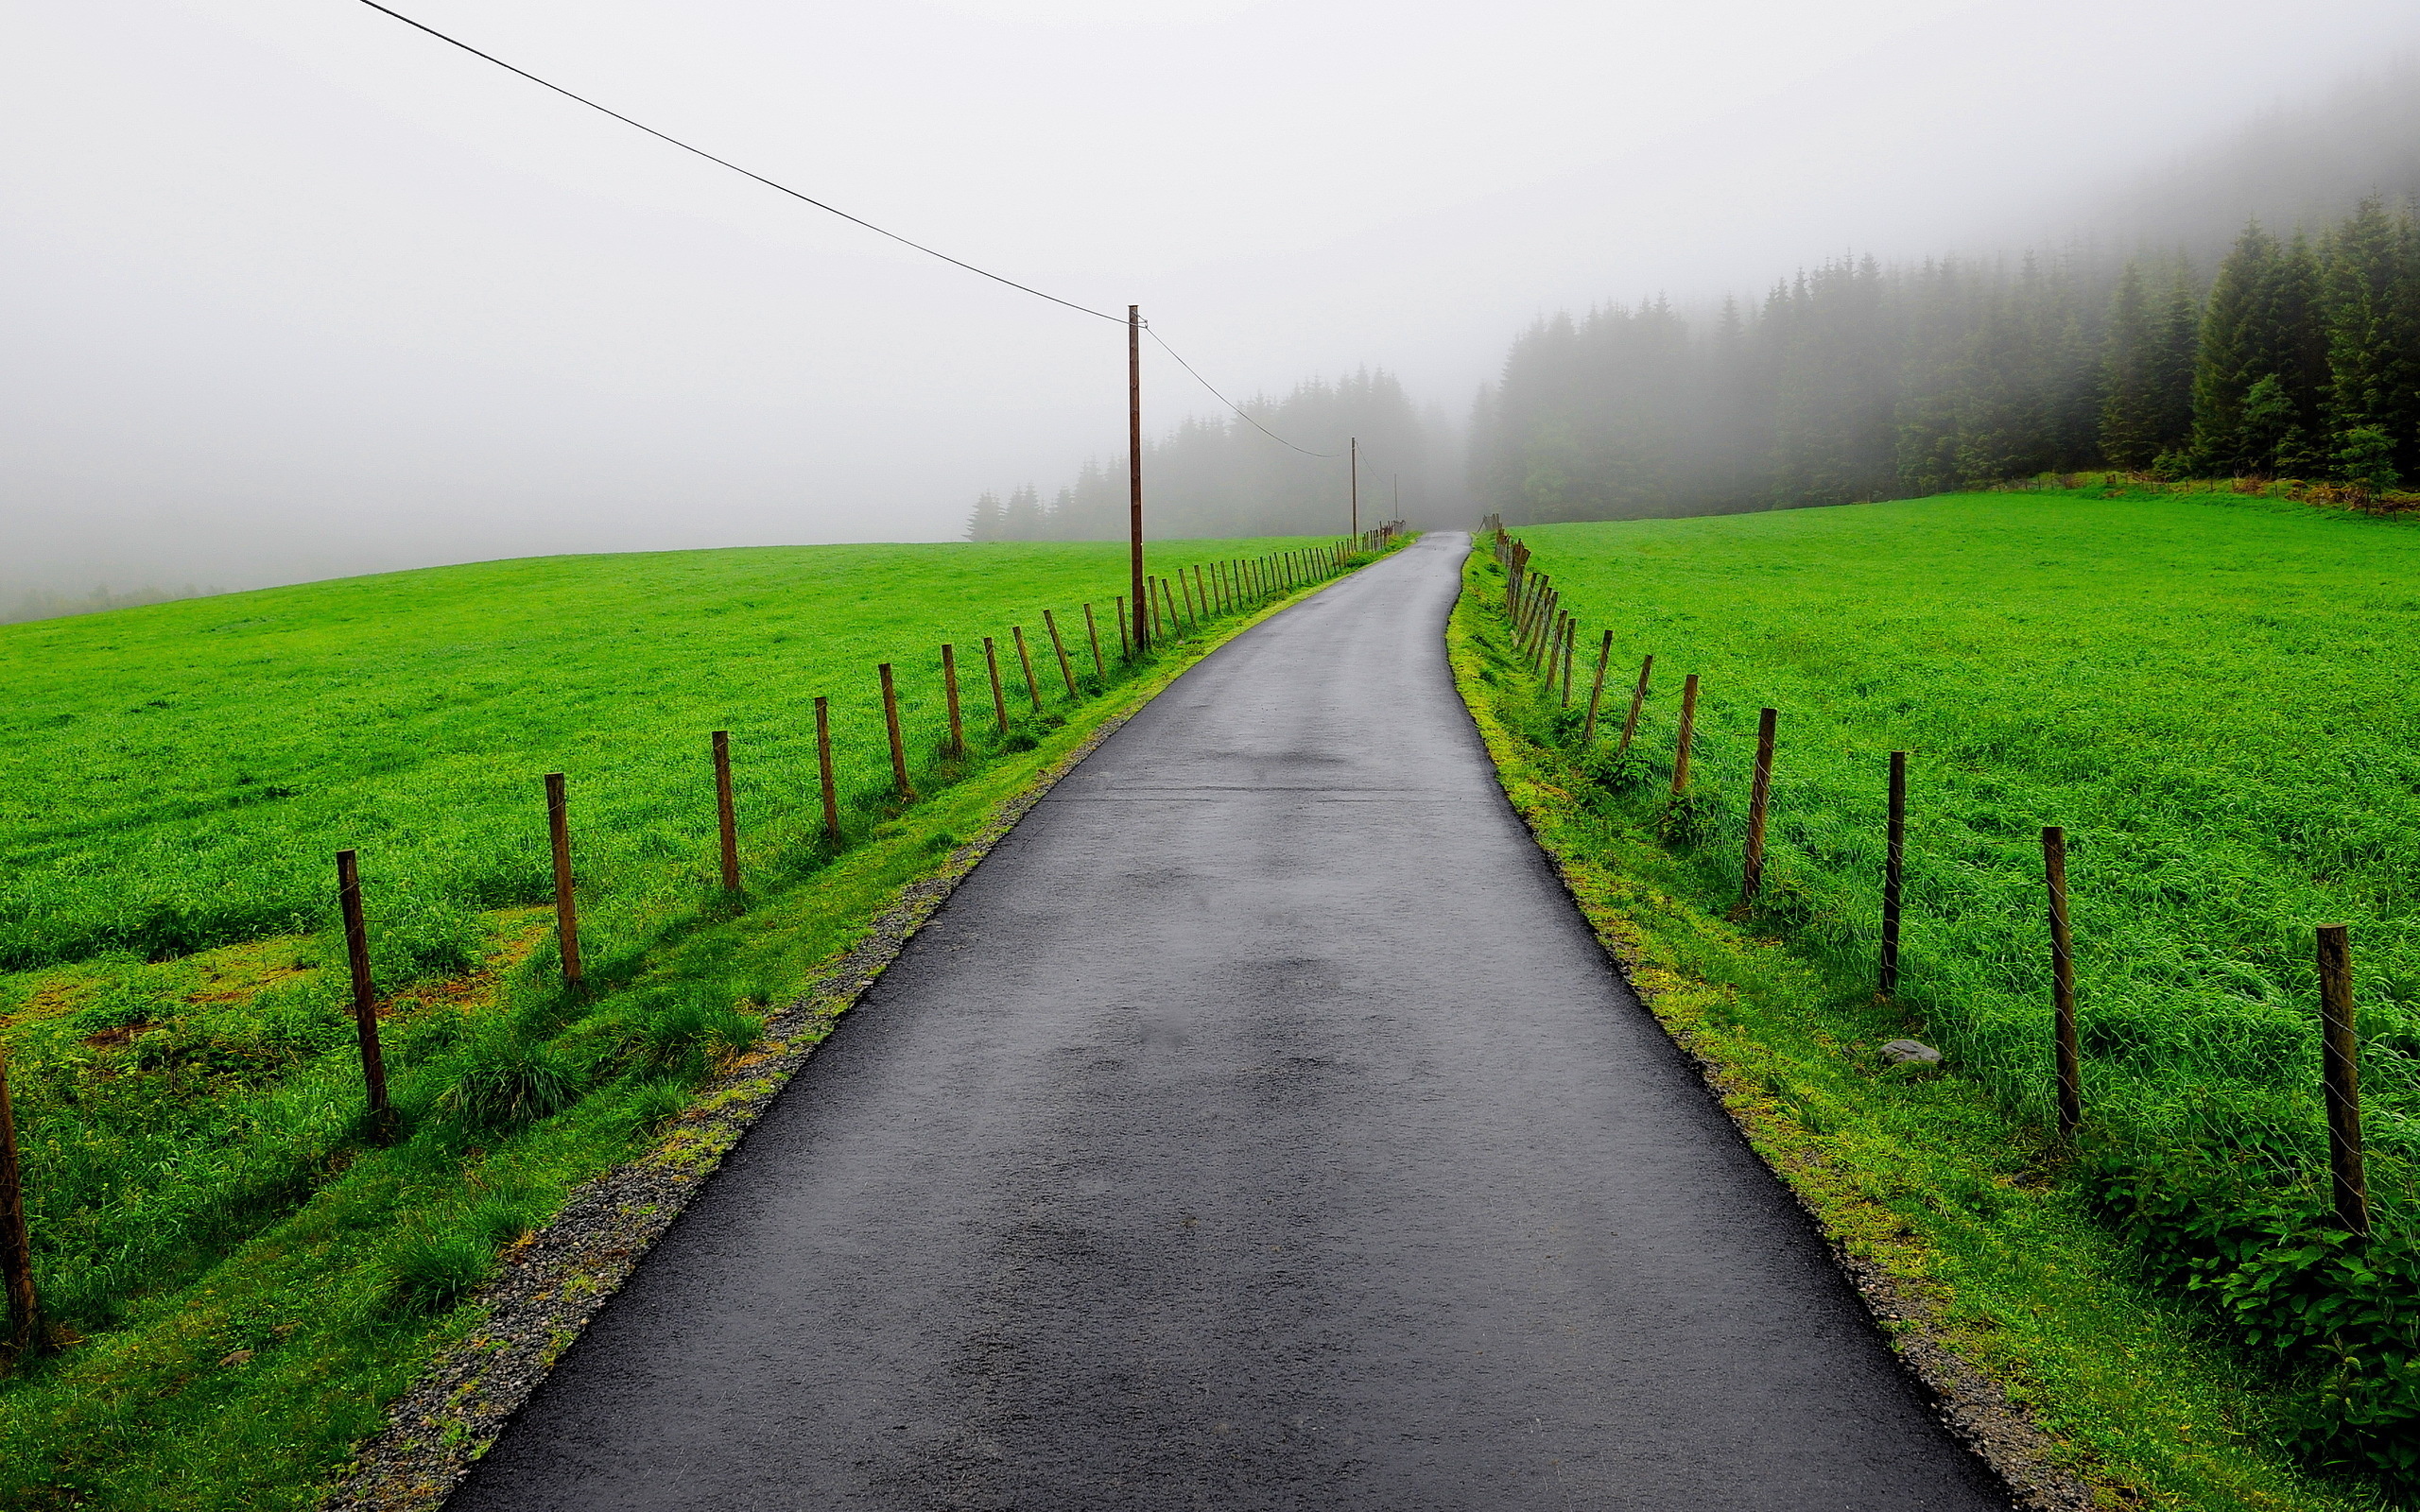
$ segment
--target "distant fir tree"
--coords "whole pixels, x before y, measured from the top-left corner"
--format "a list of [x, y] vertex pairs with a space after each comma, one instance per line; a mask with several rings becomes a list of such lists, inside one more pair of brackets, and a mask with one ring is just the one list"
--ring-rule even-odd
[[2113, 466], [2133, 470], [2147, 469], [2165, 449], [2160, 437], [2162, 334], [2138, 264], [2128, 262], [2115, 293], [2104, 343], [2104, 398], [2100, 418], [2099, 434], [2102, 455]]
[[2193, 389], [2202, 322], [2202, 303], [2194, 288], [2190, 266], [2180, 260], [2172, 271], [2169, 293], [2152, 327], [2155, 344], [2150, 375], [2151, 421], [2154, 450], [2152, 466], [2165, 468], [2162, 459], [2172, 457], [2190, 444], [2193, 428]]
[[991, 541], [1002, 539], [1003, 509], [997, 495], [988, 490], [979, 496], [971, 514], [965, 535], [970, 541]]
[[2264, 298], [2277, 252], [2276, 243], [2255, 220], [2220, 263], [2204, 309], [2200, 335], [2192, 401], [2194, 429], [2187, 469], [2196, 472], [2238, 471], [2247, 456], [2243, 422], [2244, 395], [2269, 370], [2262, 366]]
[[1046, 522], [1036, 488], [1028, 484], [1018, 488], [1011, 495], [1003, 512], [1002, 539], [1016, 541], [1034, 541], [1046, 538]]
[[2411, 215], [2391, 217], [2376, 196], [2366, 198], [2327, 242], [2323, 283], [2328, 377], [2324, 402], [2325, 438], [2322, 449], [2341, 475], [2372, 487], [2392, 487], [2403, 477], [2420, 474], [2420, 235]]

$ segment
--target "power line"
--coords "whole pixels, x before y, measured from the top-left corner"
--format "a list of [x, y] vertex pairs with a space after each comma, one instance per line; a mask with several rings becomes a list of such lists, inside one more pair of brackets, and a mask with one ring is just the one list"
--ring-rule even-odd
[[954, 257], [875, 224], [659, 130], [518, 67], [373, 0], [360, 0], [366, 6], [441, 41], [667, 143], [905, 246], [1008, 286], [1084, 314], [1123, 324], [1126, 318], [1087, 307], [1025, 284]]
[[1208, 391], [1233, 411], [1270, 438], [1305, 455], [1327, 459], [1337, 459], [1340, 454], [1326, 454], [1310, 451], [1278, 435], [1221, 393], [1196, 370], [1146, 322], [1144, 328], [1159, 345]]
[[[1125, 318], [1068, 301], [957, 258], [889, 230], [682, 140], [552, 82], [374, 0], [360, 0], [366, 6], [438, 40], [675, 146], [911, 249], [1014, 289], [1087, 315], [1123, 324]], [[1311, 457], [1335, 460], [1340, 454], [1315, 453], [1278, 435], [1215, 388], [1146, 322], [1153, 339], [1214, 397], [1271, 439]]]

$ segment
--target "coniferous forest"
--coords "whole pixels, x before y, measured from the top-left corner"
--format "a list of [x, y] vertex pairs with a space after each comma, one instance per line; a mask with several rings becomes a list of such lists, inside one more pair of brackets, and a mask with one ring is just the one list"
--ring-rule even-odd
[[1946, 259], [1891, 268], [1869, 259], [1833, 262], [1775, 287], [1754, 307], [1728, 301], [1712, 318], [1693, 323], [1661, 301], [1540, 321], [1514, 342], [1500, 382], [1480, 394], [1471, 430], [1471, 482], [1481, 505], [1516, 523], [1696, 514], [1912, 496], [2043, 472], [2111, 467], [2173, 475], [2324, 479], [2375, 491], [2420, 478], [2420, 217], [2373, 198], [2325, 231], [2279, 236], [2253, 222], [2208, 271], [2179, 256], [2114, 260], [2085, 249], [2004, 261]]
[[[1435, 479], [1451, 476], [1450, 438], [1441, 414], [1419, 414], [1397, 380], [1384, 371], [1364, 370], [1334, 383], [1315, 381], [1299, 386], [1282, 401], [1254, 400], [1243, 406], [1252, 418], [1187, 421], [1162, 439], [1145, 442], [1144, 471], [1154, 534], [1178, 538], [1347, 533], [1351, 508], [1348, 444], [1358, 438], [1361, 520], [1365, 528], [1395, 515], [1398, 486], [1405, 509], [1431, 506]], [[1076, 480], [1046, 499], [1032, 486], [979, 498], [966, 532], [972, 541], [1120, 539], [1128, 533], [1129, 479], [1123, 455], [1087, 462]]]

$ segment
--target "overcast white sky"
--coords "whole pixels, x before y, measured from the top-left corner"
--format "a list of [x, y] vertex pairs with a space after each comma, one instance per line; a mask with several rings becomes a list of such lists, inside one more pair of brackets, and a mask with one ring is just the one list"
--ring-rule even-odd
[[[0, 70], [0, 585], [251, 584], [532, 552], [955, 536], [978, 489], [1061, 481], [1088, 455], [1123, 456], [1123, 331], [935, 263], [631, 130], [347, 0], [9, 0]], [[1902, 255], [2066, 232], [2063, 209], [2144, 163], [2420, 40], [2411, 0], [1847, 0], [1718, 4], [959, 0], [800, 5], [759, 0], [403, 0], [396, 9], [642, 120], [964, 259], [1105, 310], [1132, 301], [1212, 380], [1238, 396], [1373, 363], [1461, 415], [1516, 328], [1543, 310], [1664, 291], [1685, 301], [1743, 288], [1842, 249]], [[1156, 357], [1144, 375], [1153, 430], [1217, 404]]]

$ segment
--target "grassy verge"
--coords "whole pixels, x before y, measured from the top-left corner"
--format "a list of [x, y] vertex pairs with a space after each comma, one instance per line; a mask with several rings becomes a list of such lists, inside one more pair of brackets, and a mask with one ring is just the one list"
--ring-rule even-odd
[[1663, 813], [1618, 767], [1573, 756], [1575, 730], [1505, 643], [1500, 570], [1479, 550], [1449, 633], [1456, 675], [1513, 800], [1660, 1021], [1702, 1059], [1733, 1115], [1853, 1262], [1876, 1273], [1908, 1305], [1889, 1323], [1903, 1346], [1945, 1349], [1997, 1383], [2048, 1437], [2042, 1453], [2109, 1506], [2339, 1509], [2381, 1505], [2371, 1490], [2310, 1477], [2283, 1448], [2282, 1403], [2195, 1308], [2144, 1280], [2135, 1251], [2097, 1218], [2091, 1199], [2033, 1122], [1966, 1074], [1890, 1068], [1876, 1051], [1884, 1040], [1933, 1031], [1920, 1013], [1876, 1005], [1862, 975], [1805, 947], [1795, 925], [1769, 918], [1727, 922], [1738, 880], [1704, 852], [1668, 846]]
[[[546, 912], [513, 899], [482, 911], [461, 894], [462, 869], [397, 868], [372, 895], [389, 1064], [404, 1132], [384, 1142], [364, 1126], [341, 999], [341, 950], [322, 931], [273, 933], [199, 951], [114, 952], [25, 971], [0, 984], [0, 1040], [19, 1068], [41, 1276], [62, 1348], [0, 1381], [0, 1504], [33, 1507], [307, 1507], [320, 1501], [354, 1445], [380, 1428], [386, 1404], [481, 1325], [470, 1292], [591, 1177], [636, 1156], [709, 1163], [721, 1153], [684, 1123], [700, 1086], [761, 1056], [764, 1017], [856, 946], [907, 887], [934, 871], [1052, 765], [1265, 610], [1255, 601], [1067, 696], [1054, 662], [1043, 662], [1043, 695], [962, 761], [939, 752], [926, 700], [917, 747], [919, 803], [901, 806], [877, 782], [854, 784], [841, 848], [813, 842], [813, 789], [761, 790], [744, 898], [711, 893], [711, 815], [639, 811], [653, 842], [606, 851], [596, 871], [601, 937], [585, 994], [559, 987]], [[638, 678], [626, 654], [614, 677], [548, 695], [558, 705], [548, 737], [585, 743], [599, 783], [629, 778], [596, 751], [596, 731], [620, 730], [697, 690]], [[396, 795], [342, 761], [325, 766], [355, 821], [392, 828], [429, 804], [432, 787], [408, 733], [391, 739]], [[474, 833], [488, 813], [431, 813], [432, 829]], [[398, 632], [369, 615], [338, 660]], [[974, 603], [997, 591], [978, 574], [950, 591]], [[283, 870], [230, 879], [274, 898]], [[509, 735], [475, 762], [527, 756]], [[168, 838], [117, 877], [137, 884]], [[97, 818], [69, 843], [105, 850]], [[395, 656], [389, 687], [414, 676], [410, 655]], [[603, 637], [624, 606], [608, 605], [589, 629]], [[750, 644], [779, 616], [725, 634]], [[175, 829], [195, 819], [173, 806], [151, 819]], [[455, 759], [424, 730], [429, 763]], [[502, 668], [510, 645], [478, 652]]]

